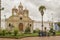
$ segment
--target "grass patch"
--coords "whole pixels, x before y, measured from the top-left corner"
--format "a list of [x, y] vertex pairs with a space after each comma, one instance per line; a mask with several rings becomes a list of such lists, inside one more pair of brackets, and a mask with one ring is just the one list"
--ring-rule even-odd
[[34, 36], [32, 37], [38, 36], [38, 33], [33, 33], [31, 34], [24, 34], [24, 36]]
[[56, 31], [56, 36], [60, 36], [60, 31], [58, 31], [57, 33]]
[[38, 35], [38, 33], [30, 33], [26, 34], [22, 33], [15, 36], [13, 35], [6, 35], [2, 36], [4, 35], [0, 36], [0, 38], [19, 38], [30, 37], [37, 37]]

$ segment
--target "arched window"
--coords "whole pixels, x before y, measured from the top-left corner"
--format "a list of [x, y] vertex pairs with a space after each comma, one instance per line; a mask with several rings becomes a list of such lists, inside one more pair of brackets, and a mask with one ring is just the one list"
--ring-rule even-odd
[[9, 23], [9, 28], [11, 25], [11, 23]]
[[14, 27], [14, 25], [10, 23], [9, 22], [9, 27]]
[[30, 26], [31, 28], [31, 23]]
[[20, 17], [20, 20], [22, 20], [22, 17]]

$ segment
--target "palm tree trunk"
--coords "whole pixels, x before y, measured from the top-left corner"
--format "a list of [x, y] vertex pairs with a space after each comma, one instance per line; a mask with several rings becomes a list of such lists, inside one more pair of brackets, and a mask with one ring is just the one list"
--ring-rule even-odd
[[42, 32], [43, 30], [43, 14], [42, 16]]

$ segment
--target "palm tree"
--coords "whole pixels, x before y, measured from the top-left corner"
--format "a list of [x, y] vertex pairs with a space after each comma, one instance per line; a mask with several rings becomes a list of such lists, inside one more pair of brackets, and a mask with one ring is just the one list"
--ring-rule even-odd
[[45, 5], [44, 7], [43, 5], [39, 7], [39, 11], [40, 11], [42, 18], [42, 32], [43, 30], [43, 20], [44, 10], [46, 10]]

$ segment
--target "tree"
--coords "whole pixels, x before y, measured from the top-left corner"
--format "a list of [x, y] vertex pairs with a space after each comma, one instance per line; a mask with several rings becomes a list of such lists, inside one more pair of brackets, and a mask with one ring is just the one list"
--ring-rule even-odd
[[[59, 27], [60, 29], [60, 22], [57, 23], [57, 24]], [[59, 29], [59, 31], [60, 31], [60, 30]]]
[[57, 23], [60, 28], [60, 22]]
[[41, 14], [42, 18], [42, 32], [43, 30], [43, 20], [44, 10], [46, 10], [46, 7], [42, 5], [42, 6], [39, 7], [39, 10]]

